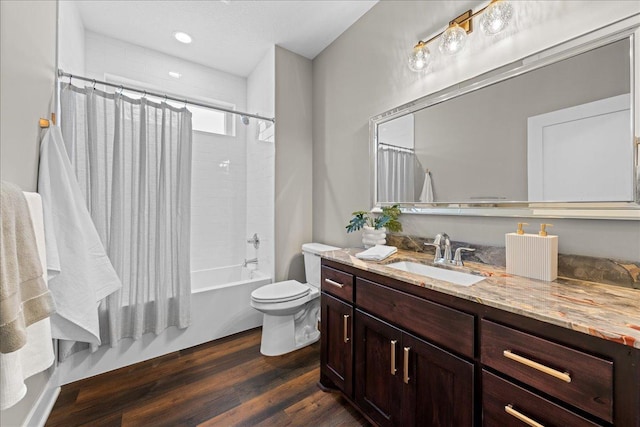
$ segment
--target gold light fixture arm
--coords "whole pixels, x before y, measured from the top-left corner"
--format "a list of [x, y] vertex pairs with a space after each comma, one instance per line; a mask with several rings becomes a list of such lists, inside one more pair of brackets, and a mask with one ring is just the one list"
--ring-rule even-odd
[[429, 44], [438, 38], [449, 28], [456, 25], [460, 26], [462, 28], [469, 34], [473, 31], [473, 18], [481, 14], [488, 8], [493, 4], [502, 0], [491, 0], [486, 6], [474, 12], [471, 10], [469, 10], [450, 21], [448, 27], [444, 30], [438, 33], [425, 41], [419, 40], [414, 47], [418, 47], [422, 45], [427, 45]]

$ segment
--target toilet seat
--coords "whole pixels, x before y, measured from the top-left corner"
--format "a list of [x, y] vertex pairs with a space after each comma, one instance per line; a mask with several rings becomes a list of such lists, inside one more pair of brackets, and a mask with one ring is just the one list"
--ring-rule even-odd
[[295, 280], [289, 280], [287, 281], [279, 282], [263, 286], [257, 289], [251, 293], [252, 300], [259, 303], [278, 303], [292, 301], [305, 297], [310, 293], [311, 289], [307, 286]]

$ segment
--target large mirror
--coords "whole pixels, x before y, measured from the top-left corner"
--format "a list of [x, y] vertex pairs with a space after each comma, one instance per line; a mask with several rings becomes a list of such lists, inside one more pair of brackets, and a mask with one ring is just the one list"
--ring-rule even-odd
[[579, 217], [640, 219], [640, 205], [638, 177], [638, 149], [635, 141], [634, 102], [638, 102], [634, 68], [634, 26], [616, 32], [592, 35], [563, 47], [541, 53], [438, 93], [415, 101], [377, 116], [371, 119], [373, 197], [375, 206], [399, 202], [405, 211], [421, 213], [504, 215]]

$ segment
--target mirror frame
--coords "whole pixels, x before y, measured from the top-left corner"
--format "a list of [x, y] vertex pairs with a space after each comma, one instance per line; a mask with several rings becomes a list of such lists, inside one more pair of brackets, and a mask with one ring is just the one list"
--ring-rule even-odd
[[640, 137], [637, 132], [640, 128], [640, 43], [640, 15], [634, 15], [630, 17], [511, 63], [397, 107], [375, 116], [369, 120], [370, 149], [370, 168], [372, 212], [380, 211], [381, 206], [392, 205], [396, 203], [378, 201], [377, 168], [377, 130], [379, 125], [402, 116], [528, 72], [577, 55], [604, 45], [625, 39], [630, 40], [630, 81], [633, 147], [635, 177], [634, 186], [635, 202], [517, 202], [421, 203], [399, 203], [402, 213], [442, 215], [508, 217], [577, 218], [594, 219], [640, 220], [640, 172], [639, 157]]

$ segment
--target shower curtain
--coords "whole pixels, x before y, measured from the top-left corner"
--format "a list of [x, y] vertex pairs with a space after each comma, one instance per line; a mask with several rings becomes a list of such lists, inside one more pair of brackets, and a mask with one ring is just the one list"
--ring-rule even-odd
[[378, 197], [379, 202], [416, 202], [415, 185], [416, 157], [414, 153], [409, 151], [401, 150], [391, 146], [379, 146], [378, 151], [377, 167]]
[[[185, 328], [190, 324], [190, 211], [192, 135], [191, 114], [186, 108], [175, 108], [165, 103], [158, 104], [144, 98], [132, 99], [120, 94], [106, 93], [91, 87], [80, 88], [64, 83], [61, 88], [61, 128], [65, 146], [94, 223], [111, 262], [122, 282], [122, 289], [104, 298], [98, 307], [101, 343], [113, 346], [122, 338], [139, 338], [148, 331], [158, 334], [169, 326]], [[81, 343], [62, 342], [60, 352], [62, 357], [87, 346]]]

